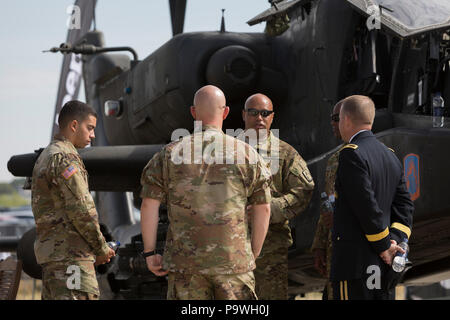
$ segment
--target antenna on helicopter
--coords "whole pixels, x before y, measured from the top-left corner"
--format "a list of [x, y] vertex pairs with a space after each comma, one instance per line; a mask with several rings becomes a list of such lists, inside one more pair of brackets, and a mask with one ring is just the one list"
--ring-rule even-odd
[[93, 29], [94, 31], [98, 30], [96, 28], [96, 12], [94, 7], [92, 20], [93, 24]]
[[222, 14], [221, 25], [220, 32], [222, 33], [226, 32], [225, 27], [225, 22], [224, 13], [225, 9], [220, 9], [222, 10]]

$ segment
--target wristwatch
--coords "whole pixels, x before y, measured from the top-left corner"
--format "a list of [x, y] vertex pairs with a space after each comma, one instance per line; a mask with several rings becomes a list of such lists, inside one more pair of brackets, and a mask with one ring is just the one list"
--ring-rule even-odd
[[146, 252], [142, 251], [141, 254], [141, 255], [144, 259], [150, 256], [157, 254], [156, 249], [148, 252]]

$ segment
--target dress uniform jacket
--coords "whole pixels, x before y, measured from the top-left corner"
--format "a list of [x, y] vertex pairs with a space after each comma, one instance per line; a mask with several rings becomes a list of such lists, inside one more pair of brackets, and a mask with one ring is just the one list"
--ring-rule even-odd
[[367, 278], [369, 272], [367, 268], [372, 265], [379, 266], [382, 278], [388, 267], [378, 255], [390, 247], [390, 239], [399, 242], [411, 235], [412, 218], [414, 207], [406, 187], [401, 163], [393, 151], [378, 141], [371, 131], [364, 131], [355, 136], [349, 144], [341, 148], [335, 186], [336, 190], [336, 203], [332, 235], [333, 248], [331, 272], [331, 281], [336, 281]]

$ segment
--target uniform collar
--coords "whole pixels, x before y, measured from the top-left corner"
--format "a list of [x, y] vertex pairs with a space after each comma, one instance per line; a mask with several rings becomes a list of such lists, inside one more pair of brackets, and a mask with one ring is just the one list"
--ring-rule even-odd
[[368, 134], [362, 134], [360, 133], [366, 132], [370, 132], [370, 130], [364, 129], [365, 130], [361, 130], [356, 133], [350, 138], [349, 143], [352, 143], [353, 140], [355, 140], [360, 137], [367, 135]]
[[255, 141], [250, 141], [245, 135], [246, 131], [249, 130], [248, 128], [247, 130], [243, 131], [237, 138], [251, 145], [251, 146], [257, 150], [270, 150], [271, 142], [275, 138], [272, 132], [270, 130], [269, 133], [265, 139], [262, 139], [258, 138], [255, 145], [254, 143], [251, 143]]
[[213, 130], [218, 131], [223, 133], [223, 130], [212, 125], [202, 125], [202, 131]]
[[76, 153], [78, 153], [77, 149], [74, 146], [65, 136], [60, 133], [58, 133], [54, 135], [54, 140], [56, 141], [60, 141], [64, 143], [65, 144]]

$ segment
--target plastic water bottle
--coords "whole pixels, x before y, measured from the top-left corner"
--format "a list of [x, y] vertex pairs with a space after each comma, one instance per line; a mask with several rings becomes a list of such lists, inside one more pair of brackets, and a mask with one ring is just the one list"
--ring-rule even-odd
[[116, 252], [120, 245], [120, 242], [118, 241], [110, 241], [106, 243], [108, 244], [107, 245]]
[[408, 252], [409, 252], [408, 239], [404, 239], [399, 245], [405, 252], [406, 253], [397, 252], [397, 253], [393, 260], [392, 267], [395, 272], [402, 272], [405, 268], [406, 265]]
[[440, 92], [438, 92], [434, 95], [433, 100], [433, 127], [443, 127], [444, 125], [444, 100], [442, 97]]
[[325, 192], [322, 192], [321, 195], [322, 210], [326, 212], [333, 212], [333, 206], [328, 196]]

